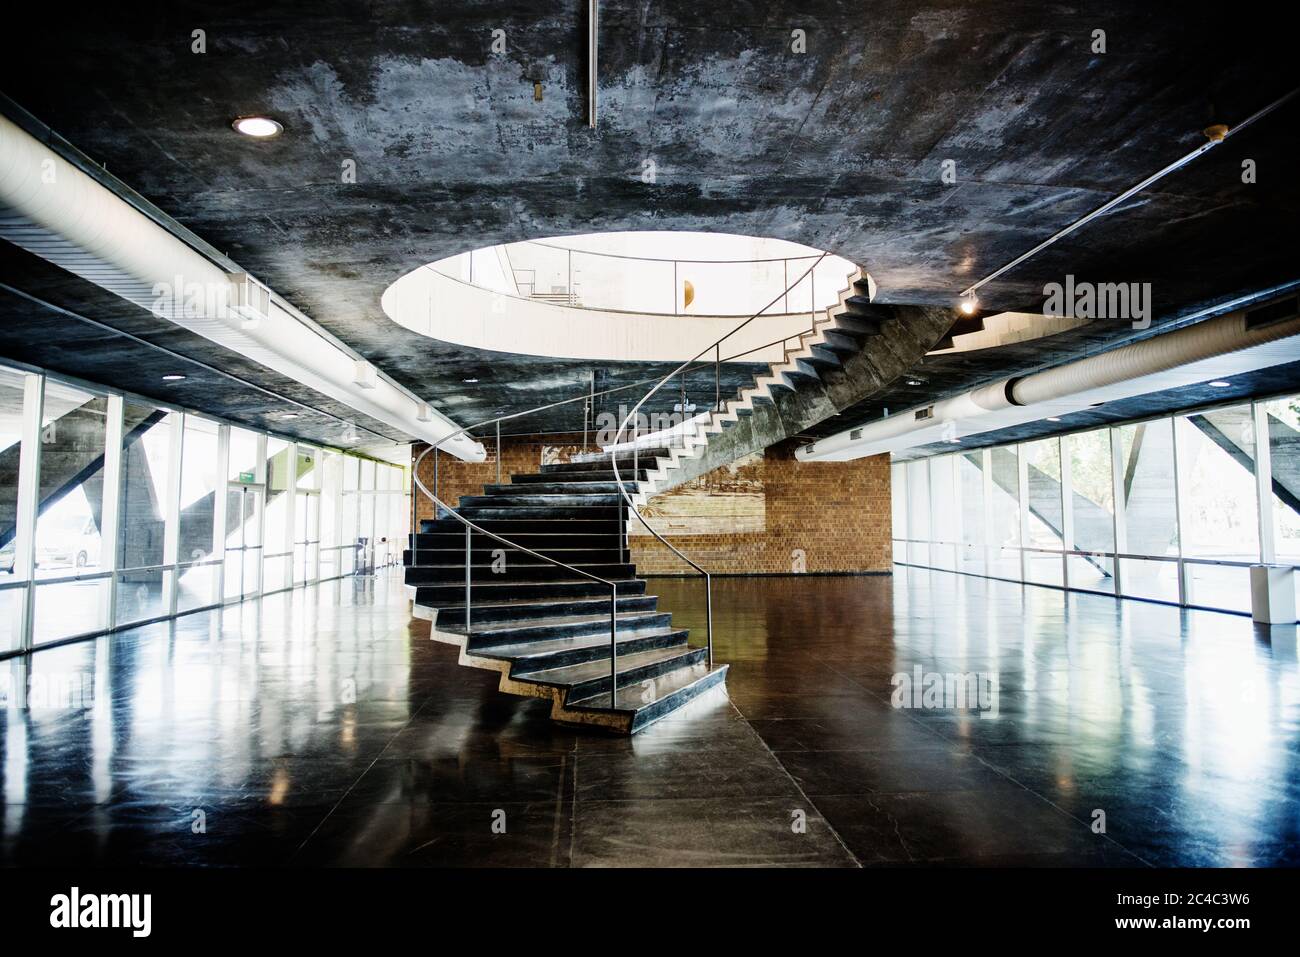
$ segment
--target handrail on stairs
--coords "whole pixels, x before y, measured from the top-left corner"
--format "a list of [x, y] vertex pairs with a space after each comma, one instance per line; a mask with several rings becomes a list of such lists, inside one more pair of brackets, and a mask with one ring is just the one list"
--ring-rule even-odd
[[[472, 534], [476, 532], [498, 542], [610, 588], [611, 708], [617, 708], [617, 584], [535, 551], [488, 530], [468, 520], [439, 498], [439, 450], [443, 444], [485, 426], [495, 426], [497, 484], [501, 478], [501, 423], [578, 402], [589, 402], [596, 397], [628, 390], [653, 382], [654, 386], [636, 404], [620, 424], [611, 445], [616, 446], [645, 403], [674, 376], [713, 365], [715, 369], [715, 393], [718, 388], [720, 364], [781, 344], [787, 361], [789, 352], [784, 345], [792, 338], [801, 338], [805, 333], [785, 337], [725, 358], [721, 356], [720, 344], [762, 315], [800, 283], [830, 254], [822, 253], [806, 271], [770, 302], [714, 342], [661, 378], [650, 378], [598, 392], [591, 392], [518, 412], [499, 416], [461, 428], [424, 449], [412, 465], [413, 485], [434, 504], [434, 520], [445, 514], [465, 526], [465, 633], [467, 642], [471, 633], [472, 565]], [[630, 497], [618, 469], [617, 452], [612, 452], [610, 459], [619, 493], [625, 504], [657, 540], [705, 578], [707, 662], [711, 670], [713, 662], [711, 575], [665, 539], [645, 520]], [[412, 566], [418, 565], [419, 541], [418, 500], [412, 495]], [[420, 477], [420, 467], [430, 452], [434, 452], [434, 489], [430, 490]], [[626, 515], [621, 513], [619, 542], [622, 550], [627, 550]], [[715, 353], [711, 361], [692, 366], [711, 350]], [[633, 482], [638, 472], [638, 450], [634, 448]], [[816, 328], [818, 310], [813, 309], [812, 329]], [[715, 412], [722, 408], [719, 395]]]
[[[829, 253], [823, 252], [794, 283], [765, 306], [662, 378], [642, 397], [624, 418], [611, 444], [617, 448], [630, 421], [635, 420], [642, 406], [674, 376], [685, 371], [691, 364], [713, 349], [719, 357], [721, 343], [739, 331], [782, 299], [789, 289], [795, 287], [823, 261]], [[711, 601], [711, 574], [685, 555], [649, 524], [627, 492], [618, 469], [618, 452], [613, 452], [610, 458], [618, 490], [629, 510], [657, 540], [704, 578], [706, 606], [706, 653], [707, 667], [711, 671], [713, 667], [713, 621]], [[639, 474], [638, 449], [633, 446], [633, 476], [635, 482]], [[817, 324], [814, 309], [813, 328]], [[686, 414], [683, 404], [682, 415]]]

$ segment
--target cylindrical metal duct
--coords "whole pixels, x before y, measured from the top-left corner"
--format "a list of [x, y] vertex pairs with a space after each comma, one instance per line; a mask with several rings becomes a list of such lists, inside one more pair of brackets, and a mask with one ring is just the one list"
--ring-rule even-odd
[[796, 449], [797, 460], [814, 461], [856, 447], [870, 447], [909, 435], [930, 441], [923, 433], [941, 431], [946, 423], [968, 422], [984, 415], [1016, 406], [1027, 407], [1122, 383], [1268, 343], [1300, 335], [1300, 315], [1253, 327], [1248, 324], [1249, 311], [1242, 310], [1024, 377], [1006, 379], [924, 407], [914, 408]]

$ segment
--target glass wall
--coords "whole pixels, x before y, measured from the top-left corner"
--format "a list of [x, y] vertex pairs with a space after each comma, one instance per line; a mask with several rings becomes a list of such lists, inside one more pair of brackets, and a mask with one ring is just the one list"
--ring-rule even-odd
[[355, 555], [364, 550], [368, 564], [399, 562], [410, 518], [404, 468], [301, 444], [48, 375], [0, 366], [0, 656], [232, 602], [286, 588], [349, 574], [361, 567]]
[[20, 475], [24, 474], [22, 466], [35, 452], [31, 438], [24, 439], [25, 419], [25, 398], [34, 392], [39, 395], [39, 377], [0, 367], [0, 653], [14, 651], [22, 646], [23, 619], [31, 569], [30, 562], [23, 558], [30, 551], [28, 540], [33, 532], [25, 516], [19, 517]]
[[1300, 396], [1194, 412], [993, 448], [893, 464], [894, 561], [1037, 584], [1244, 613], [1250, 612], [1249, 566], [1263, 562], [1300, 566]]
[[101, 571], [102, 543], [101, 529], [104, 515], [104, 469], [108, 412], [108, 397], [51, 381], [45, 384], [41, 421], [38, 496], [34, 560], [33, 645], [107, 629], [111, 580]]

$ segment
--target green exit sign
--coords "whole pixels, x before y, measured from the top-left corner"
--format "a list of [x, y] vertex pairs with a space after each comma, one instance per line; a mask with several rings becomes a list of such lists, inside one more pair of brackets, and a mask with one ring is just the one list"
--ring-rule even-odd
[[251, 471], [239, 473], [239, 482], [248, 484], [255, 482], [255, 472]]

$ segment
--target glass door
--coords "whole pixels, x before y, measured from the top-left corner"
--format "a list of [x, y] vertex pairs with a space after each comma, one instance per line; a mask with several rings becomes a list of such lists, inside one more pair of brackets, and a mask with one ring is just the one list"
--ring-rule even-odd
[[227, 500], [225, 548], [225, 577], [224, 600], [237, 601], [259, 594], [261, 585], [262, 527], [265, 491], [263, 486], [237, 483], [229, 483], [226, 490]]
[[296, 497], [294, 561], [295, 569], [294, 579], [296, 583], [311, 583], [319, 580], [320, 516], [320, 493], [316, 490], [300, 490]]

